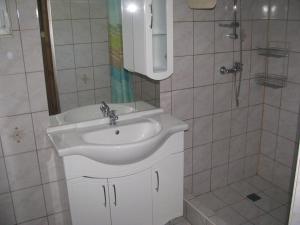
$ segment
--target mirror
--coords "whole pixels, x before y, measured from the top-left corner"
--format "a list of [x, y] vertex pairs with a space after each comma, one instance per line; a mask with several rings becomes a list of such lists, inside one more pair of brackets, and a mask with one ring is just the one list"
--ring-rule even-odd
[[7, 35], [11, 33], [11, 27], [10, 22], [6, 0], [0, 0], [0, 35]]
[[[76, 108], [89, 105], [100, 104], [103, 100], [107, 103], [128, 103], [134, 106], [139, 111], [149, 109], [138, 108], [137, 103], [142, 102], [146, 103], [154, 107], [159, 107], [159, 82], [147, 79], [140, 75], [131, 73], [123, 68], [122, 24], [121, 17], [121, 0], [50, 0], [48, 7], [49, 32], [51, 39], [51, 45], [55, 80], [60, 109], [60, 113]], [[46, 74], [46, 83], [49, 82], [48, 77]], [[48, 96], [48, 101], [52, 101], [50, 96]], [[125, 109], [124, 113], [129, 113]]]

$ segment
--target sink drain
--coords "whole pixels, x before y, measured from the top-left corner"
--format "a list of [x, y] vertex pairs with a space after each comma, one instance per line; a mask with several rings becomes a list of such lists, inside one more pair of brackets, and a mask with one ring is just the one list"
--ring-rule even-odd
[[115, 132], [116, 135], [119, 135], [120, 133], [119, 129], [118, 131], [117, 129]]

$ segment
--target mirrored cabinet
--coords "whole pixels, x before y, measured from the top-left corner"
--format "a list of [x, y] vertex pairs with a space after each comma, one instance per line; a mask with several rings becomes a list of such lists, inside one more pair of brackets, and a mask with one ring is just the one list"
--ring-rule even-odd
[[157, 80], [167, 79], [173, 72], [173, 0], [122, 0], [122, 25], [124, 53], [124, 67], [130, 71], [142, 74], [152, 79]]

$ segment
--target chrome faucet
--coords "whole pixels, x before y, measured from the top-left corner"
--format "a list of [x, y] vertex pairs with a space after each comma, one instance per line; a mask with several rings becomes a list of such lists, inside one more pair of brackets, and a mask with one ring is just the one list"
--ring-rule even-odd
[[110, 121], [110, 125], [116, 125], [116, 121], [118, 120], [118, 115], [117, 117], [116, 112], [115, 110], [111, 110], [109, 106], [103, 101], [100, 106], [100, 110], [102, 111], [104, 117], [109, 117]]
[[116, 125], [116, 121], [118, 120], [118, 116], [116, 114], [115, 110], [109, 110], [108, 115], [108, 116], [110, 119], [110, 125]]
[[220, 69], [220, 73], [224, 75], [225, 74], [231, 74], [235, 73], [240, 72], [243, 70], [243, 64], [238, 62], [235, 62], [232, 68], [227, 68], [224, 66], [223, 65]]
[[109, 112], [110, 110], [110, 108], [103, 100], [100, 106], [100, 110], [101, 110], [104, 117], [108, 117]]

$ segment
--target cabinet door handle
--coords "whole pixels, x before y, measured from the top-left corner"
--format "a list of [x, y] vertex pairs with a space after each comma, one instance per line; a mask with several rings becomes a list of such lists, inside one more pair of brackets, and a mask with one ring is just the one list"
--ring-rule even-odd
[[117, 206], [117, 198], [116, 191], [116, 187], [117, 186], [113, 185], [114, 193], [114, 205]]
[[153, 5], [151, 2], [150, 6], [151, 20], [150, 27], [152, 30], [153, 26]]
[[106, 190], [105, 185], [102, 185], [104, 196], [104, 203], [105, 209], [107, 206], [107, 201], [106, 194]]
[[157, 171], [155, 171], [157, 179], [157, 187], [154, 189], [158, 192], [159, 191], [160, 183], [159, 172]]

